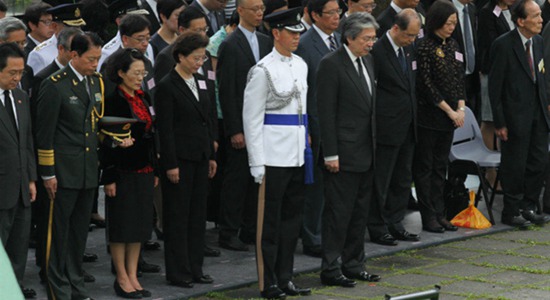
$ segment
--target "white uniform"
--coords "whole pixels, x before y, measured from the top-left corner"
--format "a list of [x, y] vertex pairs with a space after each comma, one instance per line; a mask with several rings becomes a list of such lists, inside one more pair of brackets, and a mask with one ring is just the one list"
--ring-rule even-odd
[[[120, 31], [117, 31], [117, 35], [113, 38], [107, 43], [102, 47], [102, 54], [98, 64], [98, 72], [105, 60], [113, 53], [121, 47], [122, 42], [120, 34]], [[149, 44], [146, 51], [145, 55], [151, 62], [154, 66], [154, 53], [151, 45]]]
[[[245, 139], [249, 158], [249, 166], [254, 167], [262, 166], [283, 167], [301, 167], [304, 163], [304, 154], [306, 139], [306, 130], [305, 125], [306, 119], [307, 87], [307, 75], [308, 69], [306, 64], [299, 56], [292, 54], [292, 57], [283, 56], [274, 48], [273, 51], [262, 59], [250, 70], [244, 94], [243, 107], [243, 123]], [[271, 120], [281, 120], [278, 115], [294, 115], [299, 121], [292, 124], [282, 125], [263, 124], [272, 122], [267, 121], [271, 115], [277, 115]]]
[[57, 39], [55, 34], [51, 38], [41, 43], [34, 48], [29, 54], [27, 60], [27, 64], [33, 69], [33, 73], [36, 74], [54, 61], [58, 54], [57, 43]]

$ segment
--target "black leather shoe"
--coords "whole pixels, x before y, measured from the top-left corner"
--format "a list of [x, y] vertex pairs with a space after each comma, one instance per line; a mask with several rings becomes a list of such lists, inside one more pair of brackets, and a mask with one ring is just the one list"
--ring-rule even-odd
[[98, 260], [98, 256], [96, 254], [90, 253], [84, 253], [83, 258], [83, 262], [90, 263], [90, 262], [94, 262]]
[[181, 287], [186, 288], [193, 288], [194, 285], [192, 281], [170, 281], [169, 284], [173, 286]]
[[438, 223], [447, 231], [457, 231], [458, 229], [458, 227], [449, 222], [445, 217], [441, 217], [443, 218], [438, 218]]
[[353, 274], [354, 273], [343, 272], [344, 276], [345, 276], [350, 279], [355, 279], [363, 281], [373, 282], [377, 282], [381, 280], [381, 276], [375, 274], [371, 274], [366, 271], [361, 271], [361, 272]]
[[391, 234], [387, 233], [383, 235], [382, 236], [376, 237], [373, 239], [370, 240], [374, 243], [376, 243], [381, 245], [390, 246], [397, 246], [398, 244], [397, 240], [391, 235]]
[[434, 219], [430, 219], [426, 224], [423, 224], [423, 230], [434, 233], [444, 233], [445, 229]]
[[141, 290], [135, 290], [138, 292], [145, 298], [153, 296], [152, 295], [152, 293], [150, 291], [143, 289]]
[[156, 235], [158, 240], [164, 240], [164, 235], [162, 231], [157, 227], [156, 228], [155, 226], [154, 231]]
[[158, 273], [161, 271], [161, 267], [159, 265], [151, 264], [150, 264], [146, 262], [141, 262], [143, 263], [138, 264], [138, 272], [140, 271], [144, 273]]
[[92, 224], [99, 228], [106, 228], [106, 224], [105, 220], [91, 218], [90, 220], [90, 224]]
[[250, 245], [255, 245], [256, 241], [256, 237], [254, 234], [250, 233], [243, 233], [242, 229], [239, 235], [239, 239], [245, 244]]
[[298, 295], [303, 296], [307, 296], [311, 294], [311, 289], [309, 288], [301, 288], [295, 285], [294, 284], [293, 282], [289, 281], [285, 286], [280, 288], [286, 295], [291, 296], [296, 296]]
[[210, 284], [214, 282], [213, 278], [209, 275], [202, 275], [202, 276], [194, 278], [193, 281], [194, 283], [203, 284]]
[[538, 225], [542, 225], [549, 221], [549, 218], [546, 216], [541, 215], [537, 215], [533, 210], [523, 210], [521, 214], [523, 217], [524, 218], [534, 224]]
[[27, 288], [21, 287], [21, 290], [25, 299], [30, 299], [35, 298], [37, 294], [36, 294], [35, 290], [31, 288]]
[[322, 275], [321, 276], [321, 282], [323, 285], [332, 286], [350, 287], [350, 288], [356, 286], [356, 282], [354, 280], [350, 279], [343, 275], [341, 275], [333, 277], [326, 277]]
[[248, 246], [241, 241], [237, 236], [231, 236], [230, 238], [226, 239], [219, 238], [219, 246], [226, 249], [236, 251], [248, 251]]
[[84, 270], [83, 271], [83, 276], [84, 282], [89, 283], [95, 282], [95, 277]]
[[319, 246], [315, 246], [311, 247], [303, 246], [303, 254], [309, 256], [319, 258], [323, 257], [322, 256], [322, 248]]
[[114, 284], [113, 284], [115, 292], [118, 297], [120, 297], [128, 299], [141, 299], [142, 297], [141, 293], [140, 293], [137, 291], [127, 292], [123, 290], [117, 280], [115, 278]]
[[143, 246], [144, 250], [152, 251], [157, 250], [158, 250], [162, 247], [161, 246], [158, 242], [150, 241], [146, 241]]
[[221, 254], [220, 250], [211, 248], [205, 245], [204, 248], [204, 256], [207, 257], [219, 257]]
[[286, 294], [280, 289], [276, 285], [272, 285], [263, 291], [261, 291], [261, 294], [262, 298], [271, 299], [286, 299]]
[[399, 231], [393, 230], [395, 231], [391, 231], [391, 235], [394, 237], [398, 240], [405, 241], [420, 241], [420, 235], [411, 233], [405, 230], [401, 231]]
[[543, 207], [542, 211], [544, 212], [542, 213], [550, 214], [550, 207]]
[[533, 224], [520, 215], [512, 217], [502, 217], [502, 218], [501, 222], [504, 224], [522, 229], [526, 229], [529, 226]]

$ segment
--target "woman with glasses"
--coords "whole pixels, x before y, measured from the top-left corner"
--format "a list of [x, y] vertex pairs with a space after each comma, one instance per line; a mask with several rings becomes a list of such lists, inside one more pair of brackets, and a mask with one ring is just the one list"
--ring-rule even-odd
[[176, 39], [172, 52], [176, 65], [157, 85], [155, 96], [155, 106], [157, 115], [160, 144], [160, 162], [164, 212], [163, 225], [164, 233], [166, 277], [170, 284], [190, 289], [194, 283], [205, 284], [212, 283], [214, 279], [203, 273], [202, 268], [204, 256], [205, 229], [208, 180], [216, 174], [216, 164], [214, 157], [213, 125], [217, 116], [213, 113], [212, 106], [214, 101], [210, 99], [205, 77], [197, 73], [207, 58], [205, 49], [210, 41], [206, 35], [192, 31], [186, 31]]
[[417, 50], [417, 57], [418, 69], [416, 77], [416, 91], [418, 104], [417, 115], [418, 122], [417, 137], [417, 144], [413, 164], [413, 176], [424, 230], [431, 232], [440, 233], [447, 231], [456, 231], [457, 227], [451, 224], [445, 216], [445, 207], [443, 195], [448, 158], [453, 138], [454, 129], [463, 126], [465, 113], [464, 62], [464, 56], [460, 52], [458, 43], [450, 37], [457, 25], [458, 19], [456, 8], [447, 0], [438, 0], [433, 4], [428, 12], [426, 20], [427, 37], [420, 41]]
[[154, 173], [155, 159], [154, 138], [154, 117], [151, 113], [151, 99], [141, 89], [143, 78], [148, 74], [145, 70], [144, 56], [139, 50], [127, 48], [113, 54], [112, 64], [108, 64], [106, 73], [109, 79], [117, 84], [117, 88], [105, 97], [105, 111], [104, 116], [111, 116], [135, 119], [136, 121], [130, 128], [131, 137], [122, 137], [109, 128], [104, 126], [101, 131], [105, 136], [101, 146], [100, 153], [102, 168], [102, 183], [105, 188], [108, 229], [108, 237], [110, 245], [110, 251], [116, 273], [114, 288], [117, 295], [121, 297], [134, 299], [151, 296], [150, 292], [142, 288], [137, 278], [137, 272], [141, 243], [150, 239], [153, 220], [153, 189], [158, 183], [158, 178]]

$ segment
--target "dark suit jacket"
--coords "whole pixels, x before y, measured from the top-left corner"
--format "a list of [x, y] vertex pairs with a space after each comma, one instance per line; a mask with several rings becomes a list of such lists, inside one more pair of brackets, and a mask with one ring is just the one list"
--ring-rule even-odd
[[[205, 12], [203, 9], [197, 2], [199, 0], [194, 0], [191, 4], [190, 6], [193, 6], [199, 9], [204, 14], [206, 18], [207, 24], [209, 28], [207, 32], [207, 36], [210, 37], [214, 35], [215, 33], [211, 24], [211, 22], [208, 15], [207, 16]], [[224, 10], [220, 10], [222, 11], [214, 11], [216, 18], [218, 26], [218, 31], [225, 23], [225, 14]]]
[[144, 0], [141, 1], [141, 8], [147, 10], [149, 14], [144, 16], [150, 21], [151, 26], [150, 30], [151, 34], [152, 34], [156, 33], [160, 27], [160, 24], [158, 19], [154, 12], [148, 3]]
[[29, 53], [37, 46], [35, 42], [27, 35], [26, 40], [27, 44], [24, 48], [25, 55], [28, 56]]
[[[377, 37], [381, 38], [380, 37], [388, 30], [393, 26], [397, 13], [389, 3], [386, 9], [380, 13], [376, 20], [379, 24], [379, 28], [377, 31]], [[422, 18], [426, 17], [426, 13], [423, 8], [420, 2], [415, 9], [417, 12], [423, 16]], [[421, 18], [422, 24], [422, 28], [424, 28], [424, 22]], [[426, 32], [423, 34], [426, 35]]]
[[38, 169], [41, 176], [57, 176], [58, 187], [70, 189], [88, 189], [98, 187], [98, 158], [97, 153], [98, 141], [97, 137], [98, 127], [96, 119], [91, 117], [93, 109], [101, 113], [101, 91], [99, 74], [90, 76], [90, 87], [92, 99], [88, 93], [84, 82], [79, 82], [78, 77], [68, 65], [42, 82], [37, 100], [36, 133], [36, 146], [39, 156], [39, 164]]
[[408, 68], [406, 76], [403, 72], [394, 50], [388, 37], [385, 33], [379, 41], [375, 44], [371, 53], [373, 57], [375, 66], [375, 77], [377, 81], [376, 92], [376, 130], [377, 143], [388, 145], [403, 145], [411, 126], [416, 138], [416, 114], [415, 73], [412, 69], [412, 64], [414, 52], [411, 45], [403, 48]]
[[343, 45], [336, 51], [329, 54], [321, 61], [317, 74], [317, 97], [321, 130], [321, 142], [323, 149], [324, 157], [338, 155], [340, 170], [351, 172], [367, 172], [374, 164], [375, 124], [376, 86], [374, 80], [374, 65], [372, 56], [368, 55], [363, 58], [363, 63], [366, 67], [370, 78], [373, 93], [370, 97], [360, 82], [359, 75], [353, 63], [350, 59]]
[[[476, 49], [476, 54], [475, 69], [474, 73], [476, 73], [475, 71], [479, 70], [479, 54], [477, 50], [477, 7], [472, 3], [468, 5], [468, 11], [470, 23], [471, 28], [474, 42], [474, 49]], [[464, 41], [464, 36], [460, 24], [464, 21], [460, 18], [456, 27], [451, 36], [453, 39], [457, 41], [461, 52], [464, 56], [464, 60], [466, 60], [466, 55]], [[466, 61], [464, 61], [464, 68], [466, 68]]]
[[0, 105], [0, 190], [2, 195], [0, 198], [0, 210], [9, 209], [14, 207], [18, 202], [20, 197], [27, 208], [30, 204], [29, 181], [36, 181], [36, 164], [34, 154], [33, 139], [31, 129], [31, 122], [29, 98], [26, 93], [19, 89], [15, 89], [11, 92], [16, 110], [16, 116], [18, 123], [18, 132], [14, 127], [9, 117], [6, 109], [4, 105]]
[[160, 164], [163, 170], [178, 168], [178, 160], [200, 161], [206, 159], [213, 159], [214, 155], [212, 129], [211, 131], [212, 118], [218, 118], [211, 113], [211, 103], [207, 90], [199, 88], [200, 82], [206, 79], [199, 74], [194, 74], [199, 94], [199, 102], [195, 97], [185, 82], [176, 71], [173, 70], [159, 82], [156, 94], [155, 108], [157, 113], [157, 124], [161, 146]]
[[531, 128], [531, 121], [535, 116], [536, 110], [542, 109], [549, 129], [550, 121], [547, 110], [548, 104], [545, 86], [545, 81], [541, 63], [543, 56], [543, 40], [538, 34], [532, 38], [533, 44], [533, 59], [537, 85], [533, 83], [524, 45], [517, 30], [513, 30], [496, 39], [491, 48], [492, 62], [489, 77], [489, 93], [492, 106], [495, 128], [507, 127], [509, 135], [516, 136], [529, 136]]
[[[218, 53], [218, 61], [216, 73], [218, 82], [219, 98], [224, 118], [225, 136], [230, 137], [239, 133], [243, 133], [242, 116], [244, 90], [246, 85], [248, 72], [256, 63], [249, 43], [241, 29], [237, 28], [234, 32], [225, 39], [220, 46]], [[256, 32], [259, 46], [260, 59], [272, 51], [273, 44], [270, 38], [263, 34]]]
[[493, 12], [495, 6], [489, 3], [480, 9], [478, 19], [478, 45], [477, 52], [480, 59], [480, 71], [484, 74], [488, 74], [490, 69], [491, 62], [490, 61], [490, 51], [492, 43], [501, 35], [511, 30], [503, 14], [501, 13], [498, 18]]
[[[295, 53], [301, 57], [302, 57], [308, 66], [308, 89], [307, 102], [308, 114], [314, 118], [318, 115], [317, 109], [316, 92], [316, 75], [319, 64], [323, 57], [329, 53], [330, 51], [326, 44], [313, 26], [302, 36], [301, 36], [299, 45]], [[334, 37], [338, 48], [341, 45], [341, 37], [339, 33], [334, 32]]]

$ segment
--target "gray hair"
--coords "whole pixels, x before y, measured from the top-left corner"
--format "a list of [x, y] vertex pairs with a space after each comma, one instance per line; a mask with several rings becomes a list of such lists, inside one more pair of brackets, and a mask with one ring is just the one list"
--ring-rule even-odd
[[362, 33], [363, 30], [371, 28], [377, 30], [379, 26], [374, 17], [370, 14], [366, 12], [356, 12], [351, 14], [343, 21], [342, 28], [341, 40], [342, 44], [348, 44], [347, 39], [350, 38], [353, 40], [358, 37], [358, 35]]
[[27, 27], [26, 26], [22, 21], [17, 18], [13, 17], [6, 17], [2, 19], [0, 19], [0, 41], [4, 41], [8, 40], [9, 36], [9, 34], [15, 31], [22, 30], [27, 31]]
[[70, 50], [70, 41], [73, 36], [84, 32], [80, 29], [75, 27], [64, 27], [59, 33], [57, 36], [57, 46], [62, 45], [66, 50]]

